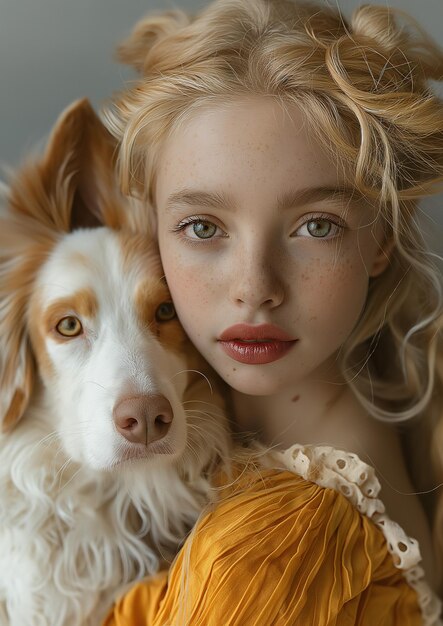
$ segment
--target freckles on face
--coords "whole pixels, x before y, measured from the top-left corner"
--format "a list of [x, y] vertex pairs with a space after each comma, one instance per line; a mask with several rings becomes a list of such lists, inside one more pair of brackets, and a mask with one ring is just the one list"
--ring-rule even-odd
[[196, 342], [205, 331], [205, 326], [198, 321], [204, 320], [217, 298], [217, 286], [220, 280], [220, 276], [217, 272], [217, 267], [202, 267], [200, 263], [196, 263], [185, 251], [176, 250], [168, 247], [169, 253], [164, 255], [163, 260], [164, 271], [168, 281], [170, 293], [181, 322], [188, 335]]
[[367, 278], [362, 264], [356, 260], [345, 256], [339, 260], [333, 260], [323, 261], [316, 259], [309, 264], [309, 268], [301, 271], [299, 307], [294, 322], [295, 327], [299, 320], [307, 339], [315, 338], [315, 342], [324, 346], [343, 343], [358, 320], [365, 303], [367, 292]]
[[[164, 271], [179, 318], [195, 346], [227, 382], [244, 393], [257, 394], [271, 393], [313, 372], [337, 352], [357, 323], [365, 304], [370, 268], [377, 249], [370, 227], [371, 217], [366, 208], [354, 205], [348, 196], [335, 194], [342, 184], [335, 164], [313, 140], [299, 111], [284, 114], [277, 104], [264, 99], [206, 113], [199, 113], [168, 139], [159, 161], [157, 183], [158, 237]], [[270, 322], [298, 340], [294, 348], [282, 359], [263, 365], [247, 365], [234, 361], [221, 352], [217, 339], [225, 329], [238, 323], [257, 325]], [[324, 238], [312, 235], [313, 219], [320, 229], [332, 226]], [[206, 240], [200, 237], [194, 227], [196, 221], [211, 233]]]

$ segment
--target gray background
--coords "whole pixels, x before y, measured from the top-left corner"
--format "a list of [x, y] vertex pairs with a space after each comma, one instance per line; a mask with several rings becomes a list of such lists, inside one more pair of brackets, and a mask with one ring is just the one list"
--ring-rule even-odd
[[[0, 0], [0, 165], [17, 165], [30, 149], [35, 150], [36, 146], [48, 133], [57, 116], [67, 104], [80, 97], [87, 96], [97, 108], [132, 75], [128, 71], [113, 60], [114, 45], [128, 34], [136, 21], [150, 11], [179, 7], [193, 11], [205, 5], [205, 0], [176, 0], [176, 2], [155, 0]], [[404, 9], [417, 18], [436, 41], [443, 45], [443, 0], [389, 0], [388, 5]], [[423, 227], [434, 250], [443, 255], [443, 194], [422, 204], [428, 217], [423, 221]], [[330, 0], [329, 4], [338, 4], [346, 16], [362, 2], [358, 0]], [[439, 91], [443, 96], [443, 87], [439, 85]], [[386, 0], [377, 0], [381, 5]]]

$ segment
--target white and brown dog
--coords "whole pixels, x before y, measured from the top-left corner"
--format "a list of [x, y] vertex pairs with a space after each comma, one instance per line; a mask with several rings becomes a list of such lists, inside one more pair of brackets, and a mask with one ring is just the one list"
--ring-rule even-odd
[[162, 558], [171, 559], [211, 495], [210, 476], [215, 466], [229, 456], [229, 433], [216, 378], [190, 345], [175, 315], [145, 212], [118, 193], [114, 178], [114, 143], [86, 100], [73, 104], [58, 121], [42, 160], [26, 166], [13, 180], [0, 209], [0, 508], [0, 626], [73, 626], [97, 624], [117, 593], [128, 583], [158, 570]]

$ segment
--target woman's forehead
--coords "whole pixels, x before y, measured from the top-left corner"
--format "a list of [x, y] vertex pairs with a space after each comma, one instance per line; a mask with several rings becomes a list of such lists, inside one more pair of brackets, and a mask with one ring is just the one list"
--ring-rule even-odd
[[260, 193], [264, 190], [279, 190], [278, 196], [297, 193], [307, 187], [320, 186], [334, 188], [344, 187], [344, 182], [340, 176], [340, 169], [311, 131], [301, 110], [294, 105], [283, 108], [277, 101], [265, 97], [239, 101], [234, 105], [196, 112], [173, 132], [165, 142], [158, 161], [158, 193], [164, 202], [166, 191], [169, 195], [191, 186], [215, 193], [219, 191], [232, 196], [249, 189]]

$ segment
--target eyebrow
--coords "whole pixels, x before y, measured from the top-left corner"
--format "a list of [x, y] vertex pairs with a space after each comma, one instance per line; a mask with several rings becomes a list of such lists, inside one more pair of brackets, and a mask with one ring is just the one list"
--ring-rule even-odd
[[[283, 211], [292, 208], [327, 200], [337, 204], [350, 203], [358, 203], [362, 201], [363, 197], [357, 189], [349, 186], [319, 186], [317, 187], [310, 187], [288, 192], [277, 198], [277, 209]], [[192, 207], [199, 206], [207, 208], [219, 208], [231, 210], [235, 210], [235, 202], [228, 194], [188, 189], [183, 189], [172, 194], [169, 197], [166, 204], [166, 209], [172, 212], [180, 206], [187, 206]]]

